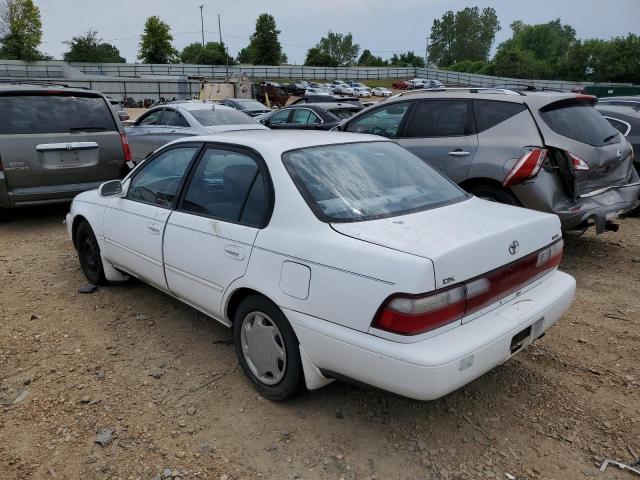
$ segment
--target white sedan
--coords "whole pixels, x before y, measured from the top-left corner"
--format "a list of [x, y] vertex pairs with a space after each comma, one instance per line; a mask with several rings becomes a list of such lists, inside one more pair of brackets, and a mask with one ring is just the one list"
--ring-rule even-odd
[[366, 98], [371, 97], [371, 90], [367, 87], [352, 87], [354, 96], [362, 98]]
[[348, 378], [421, 401], [438, 398], [464, 385], [517, 354], [559, 320], [574, 301], [575, 279], [557, 269], [563, 250], [559, 220], [556, 216], [486, 201], [470, 195], [400, 146], [380, 137], [336, 132], [248, 131], [182, 139], [165, 146], [135, 168], [123, 181], [115, 180], [75, 197], [66, 221], [82, 270], [93, 284], [125, 281], [131, 274], [232, 328], [235, 348], [242, 369], [261, 394], [270, 399], [283, 401], [305, 388], [316, 389], [338, 378]]
[[393, 93], [392, 91], [384, 87], [376, 87], [371, 90], [372, 97], [373, 96], [386, 97], [390, 97]]

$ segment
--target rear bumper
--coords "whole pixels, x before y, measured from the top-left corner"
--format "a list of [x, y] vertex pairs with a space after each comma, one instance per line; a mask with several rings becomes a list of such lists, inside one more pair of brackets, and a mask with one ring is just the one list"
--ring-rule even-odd
[[[524, 293], [515, 300], [474, 320], [436, 336], [414, 343], [398, 343], [353, 330], [290, 310], [284, 310], [307, 356], [318, 369], [355, 380], [397, 394], [419, 400], [432, 400], [443, 396], [463, 386], [504, 362], [531, 343], [559, 320], [571, 305], [575, 295], [575, 279], [556, 270], [537, 286]], [[522, 348], [513, 353], [511, 348], [514, 336], [531, 327], [530, 335], [522, 343]]]
[[97, 189], [104, 181], [75, 184], [56, 185], [21, 188], [7, 191], [4, 182], [0, 178], [0, 207], [9, 208], [24, 206], [61, 203], [70, 202], [77, 195], [85, 191]]
[[603, 232], [608, 222], [633, 209], [639, 203], [640, 187], [637, 174], [633, 174], [627, 185], [617, 186], [582, 197], [575, 201], [566, 194], [564, 188], [556, 174], [543, 170], [531, 181], [512, 187], [512, 191], [518, 198], [524, 207], [555, 214], [560, 218], [563, 230], [568, 231], [581, 231], [591, 226], [595, 226], [598, 233]]

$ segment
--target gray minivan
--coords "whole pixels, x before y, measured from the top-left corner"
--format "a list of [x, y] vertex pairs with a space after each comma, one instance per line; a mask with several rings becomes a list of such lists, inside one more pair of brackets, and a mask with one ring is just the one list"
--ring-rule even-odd
[[22, 206], [68, 202], [78, 193], [98, 187], [102, 182], [120, 177], [129, 170], [126, 163], [132, 159], [125, 131], [115, 111], [103, 94], [98, 92], [55, 85], [0, 84], [0, 218], [9, 209]]
[[557, 214], [566, 232], [583, 233], [589, 226], [595, 226], [597, 233], [617, 229], [614, 219], [630, 211], [639, 202], [640, 180], [633, 166], [633, 151], [628, 141], [594, 107], [597, 100], [591, 96], [545, 92], [526, 93], [500, 89], [449, 89], [440, 92], [419, 90], [395, 96], [355, 115], [338, 128], [343, 131], [374, 134], [389, 137], [449, 177], [472, 194], [485, 199]]

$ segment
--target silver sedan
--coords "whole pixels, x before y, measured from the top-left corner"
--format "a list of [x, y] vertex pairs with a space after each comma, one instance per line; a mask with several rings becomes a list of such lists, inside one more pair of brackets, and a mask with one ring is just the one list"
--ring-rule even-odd
[[147, 111], [131, 125], [125, 128], [132, 153], [134, 163], [139, 163], [160, 147], [177, 139], [189, 136], [206, 135], [213, 133], [241, 130], [261, 130], [268, 129], [244, 113], [229, 107], [210, 103], [185, 101], [172, 103], [155, 107]]

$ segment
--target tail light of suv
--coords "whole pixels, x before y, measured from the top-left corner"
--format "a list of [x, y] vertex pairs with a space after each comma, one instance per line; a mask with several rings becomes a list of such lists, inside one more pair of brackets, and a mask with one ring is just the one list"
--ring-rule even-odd
[[533, 148], [532, 150], [524, 154], [513, 167], [503, 182], [503, 186], [506, 187], [518, 184], [536, 176], [542, 166], [548, 155], [548, 150], [543, 148]]
[[131, 162], [132, 160], [132, 155], [127, 135], [126, 133], [121, 133], [120, 135], [124, 156], [124, 161], [127, 162]]
[[569, 152], [565, 152], [569, 157], [571, 160], [573, 168], [576, 171], [586, 171], [590, 170], [590, 168], [588, 164], [583, 160], [577, 156]]
[[408, 294], [395, 294], [388, 298], [381, 306], [372, 323], [372, 327], [401, 335], [416, 335], [436, 329], [461, 319], [516, 292], [556, 268], [562, 259], [563, 241], [561, 239], [546, 247], [530, 254], [518, 260], [475, 278], [453, 286], [420, 295]]

